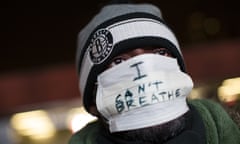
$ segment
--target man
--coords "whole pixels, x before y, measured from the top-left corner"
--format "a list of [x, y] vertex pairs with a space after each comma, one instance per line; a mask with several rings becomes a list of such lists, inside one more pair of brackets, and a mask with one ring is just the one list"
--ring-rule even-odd
[[182, 54], [179, 45], [175, 36], [163, 20], [159, 9], [153, 5], [149, 4], [118, 4], [114, 3], [106, 6], [101, 10], [79, 34], [77, 54], [77, 68], [80, 80], [79, 81], [81, 95], [83, 96], [83, 103], [86, 110], [90, 113], [98, 117], [97, 121], [88, 125], [84, 128], [72, 136], [69, 144], [161, 144], [159, 143], [170, 144], [180, 143], [187, 144], [216, 144], [220, 143], [225, 144], [240, 144], [240, 134], [239, 129], [223, 109], [216, 103], [206, 100], [185, 100], [193, 88], [193, 84], [191, 78], [187, 74], [185, 68]]

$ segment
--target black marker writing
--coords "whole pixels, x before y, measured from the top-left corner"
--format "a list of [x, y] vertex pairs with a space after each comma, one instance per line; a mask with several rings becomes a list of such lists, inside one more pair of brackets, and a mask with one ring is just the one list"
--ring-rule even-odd
[[136, 67], [137, 73], [137, 77], [134, 78], [133, 81], [138, 80], [142, 78], [148, 76], [145, 74], [141, 74], [141, 72], [139, 66], [139, 65], [143, 63], [141, 60], [140, 62], [138, 62], [130, 66], [131, 67]]

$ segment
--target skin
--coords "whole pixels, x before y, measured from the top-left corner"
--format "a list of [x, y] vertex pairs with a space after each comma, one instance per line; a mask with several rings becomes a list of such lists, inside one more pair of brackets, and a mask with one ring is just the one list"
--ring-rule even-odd
[[[138, 140], [144, 143], [149, 144], [157, 144], [162, 143], [175, 136], [183, 130], [186, 124], [188, 113], [187, 113], [182, 116], [176, 119], [161, 125], [145, 128], [135, 130], [112, 133], [111, 134], [118, 137], [119, 137], [128, 141], [134, 141]], [[146, 48], [138, 48], [128, 51], [117, 56], [112, 59], [107, 67], [108, 68], [110, 68], [116, 66], [116, 65], [133, 57], [136, 56], [147, 53], [159, 54], [165, 56], [170, 57], [174, 57], [168, 49], [164, 48], [157, 48], [150, 47]], [[103, 124], [108, 131], [108, 126], [105, 120], [97, 110], [95, 100], [90, 107], [90, 112], [96, 116], [100, 118], [98, 119], [103, 122]], [[94, 91], [94, 95], [96, 95], [95, 93]], [[97, 89], [97, 84], [96, 87]]]
[[164, 48], [153, 48], [149, 47], [151, 48], [139, 48], [131, 50], [125, 53], [123, 53], [113, 58], [108, 67], [110, 68], [122, 62], [123, 61], [127, 60], [135, 56], [142, 55], [140, 54], [152, 53], [161, 55], [169, 57], [173, 57], [171, 53], [168, 49]]

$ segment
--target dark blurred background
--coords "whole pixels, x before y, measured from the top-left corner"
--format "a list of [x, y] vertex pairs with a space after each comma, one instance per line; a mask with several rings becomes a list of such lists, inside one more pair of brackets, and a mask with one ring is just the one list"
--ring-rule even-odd
[[[1, 5], [1, 44], [0, 67], [1, 73], [7, 73], [10, 71], [26, 70], [58, 64], [67, 63], [73, 63], [75, 54], [76, 38], [78, 32], [90, 19], [95, 14], [96, 14], [102, 5], [108, 2], [107, 0], [91, 1], [50, 1], [43, 0], [39, 1], [10, 1], [6, 2]], [[239, 37], [240, 33], [240, 20], [239, 15], [240, 11], [237, 3], [233, 0], [189, 0], [181, 1], [169, 0], [165, 1], [157, 0], [134, 0], [137, 2], [150, 2], [157, 5], [161, 8], [164, 18], [176, 34], [182, 46], [183, 47], [194, 44], [224, 40], [235, 39]]]
[[[75, 54], [77, 34], [99, 10], [108, 0], [90, 1], [50, 1], [42, 0], [40, 1], [9, 1], [1, 2], [0, 9], [0, 46], [1, 50], [0, 55], [0, 118], [4, 119], [3, 124], [8, 129], [12, 129], [16, 131], [10, 122], [13, 115], [17, 113], [43, 109], [49, 113], [49, 109], [63, 108], [63, 111], [57, 111], [61, 114], [66, 114], [67, 110], [73, 107], [81, 106], [77, 75], [75, 69]], [[195, 84], [195, 88], [190, 98], [209, 98], [215, 100], [228, 108], [238, 111], [239, 92], [226, 98], [224, 94], [219, 93], [224, 80], [236, 78], [240, 76], [240, 69], [239, 65], [240, 59], [240, 10], [236, 0], [187, 0], [183, 1], [169, 0], [165, 1], [157, 0], [135, 0], [136, 3], [145, 2], [149, 2], [158, 6], [162, 10], [163, 17], [170, 27], [175, 33], [178, 39], [185, 57], [188, 72], [193, 77]], [[2, 141], [12, 143], [23, 143], [27, 141], [33, 143], [39, 143], [36, 141], [31, 141], [28, 136], [24, 136], [23, 140], [10, 141], [11, 137], [3, 133], [5, 139]], [[68, 138], [69, 134], [65, 131], [62, 135]], [[65, 123], [57, 121], [59, 125]], [[52, 137], [51, 142], [55, 142]], [[23, 136], [17, 132], [20, 137]]]

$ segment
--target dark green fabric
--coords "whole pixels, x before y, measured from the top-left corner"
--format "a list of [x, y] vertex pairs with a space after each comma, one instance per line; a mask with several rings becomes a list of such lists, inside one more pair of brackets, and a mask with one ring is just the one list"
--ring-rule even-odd
[[[189, 100], [188, 103], [196, 109], [199, 113], [202, 118], [203, 122], [205, 126], [207, 141], [208, 144], [240, 144], [240, 131], [236, 124], [232, 120], [221, 106], [215, 102], [208, 100], [200, 99], [202, 100]], [[95, 122], [89, 124], [84, 128], [80, 131], [74, 134], [71, 138], [69, 142], [69, 144], [97, 144], [97, 138], [104, 132], [100, 131], [100, 127], [99, 122]], [[182, 143], [186, 144], [182, 141], [179, 141], [179, 144]], [[101, 144], [105, 144], [104, 142], [102, 143], [98, 143]], [[195, 144], [198, 142], [194, 143]]]
[[217, 103], [209, 100], [203, 99], [201, 100], [195, 100], [189, 101], [189, 103], [196, 107], [202, 117], [206, 129], [207, 137], [208, 144], [240, 144], [240, 132], [239, 128], [233, 121], [229, 116], [225, 110]]
[[94, 122], [89, 124], [85, 127], [76, 133], [72, 136], [69, 142], [69, 144], [96, 144], [96, 139], [99, 134], [100, 126], [98, 121], [96, 122]]

